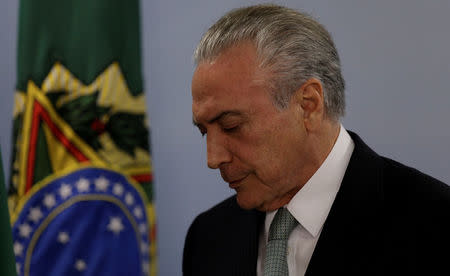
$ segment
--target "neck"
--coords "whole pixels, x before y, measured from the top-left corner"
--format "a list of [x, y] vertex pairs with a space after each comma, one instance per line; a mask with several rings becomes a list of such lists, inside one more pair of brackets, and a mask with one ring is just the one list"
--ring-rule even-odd
[[317, 171], [328, 156], [335, 144], [339, 135], [340, 129], [340, 123], [336, 121], [324, 120], [320, 129], [316, 130], [318, 131], [311, 132], [309, 146], [310, 144], [310, 155], [311, 157], [307, 164], [305, 164], [305, 170], [303, 170], [303, 176], [301, 179], [302, 187], [312, 176]]

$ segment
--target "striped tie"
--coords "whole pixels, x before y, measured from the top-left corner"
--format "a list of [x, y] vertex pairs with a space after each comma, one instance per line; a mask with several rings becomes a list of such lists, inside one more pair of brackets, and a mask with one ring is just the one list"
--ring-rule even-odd
[[289, 276], [287, 261], [287, 244], [289, 235], [298, 223], [288, 210], [284, 208], [279, 208], [270, 226], [268, 242], [266, 250], [266, 255], [264, 267], [264, 276]]

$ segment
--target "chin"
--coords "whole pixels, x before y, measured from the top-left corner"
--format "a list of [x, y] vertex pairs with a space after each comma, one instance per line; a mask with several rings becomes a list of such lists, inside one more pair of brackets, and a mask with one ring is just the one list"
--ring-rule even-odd
[[237, 192], [237, 196], [236, 197], [238, 205], [243, 209], [248, 210], [256, 209], [258, 210], [261, 208], [262, 202], [258, 202], [260, 201], [256, 199], [251, 196], [244, 194], [246, 193]]

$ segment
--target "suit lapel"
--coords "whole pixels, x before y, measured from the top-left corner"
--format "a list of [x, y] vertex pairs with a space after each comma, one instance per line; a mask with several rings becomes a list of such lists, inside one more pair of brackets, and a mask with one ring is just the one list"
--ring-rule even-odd
[[306, 275], [329, 275], [336, 274], [351, 275], [361, 273], [360, 275], [372, 275], [376, 274], [376, 263], [375, 257], [381, 249], [381, 238], [377, 235], [381, 226], [379, 209], [382, 205], [382, 167], [381, 158], [366, 145], [356, 134], [349, 132], [355, 144], [355, 148], [339, 190], [323, 228], [307, 270]]
[[[247, 261], [243, 261], [242, 264], [243, 266], [247, 266], [244, 271], [249, 271], [242, 273], [236, 273], [236, 275], [256, 276], [256, 272], [257, 262], [259, 243], [260, 230], [264, 223], [265, 217], [265, 213], [254, 211], [252, 215], [247, 218], [245, 223], [249, 226], [247, 229], [250, 230], [245, 233], [240, 241], [241, 245], [246, 244], [248, 245], [240, 247], [236, 253], [242, 257], [241, 261], [242, 260], [249, 260]], [[249, 250], [247, 253], [243, 248], [248, 248]]]
[[253, 210], [251, 211], [246, 211], [241, 209], [234, 200], [233, 204], [235, 209], [233, 213], [233, 223], [230, 223], [228, 231], [235, 234], [228, 237], [232, 237], [228, 242], [228, 246], [232, 249], [232, 253], [229, 254], [230, 264], [233, 264], [228, 275], [239, 276], [256, 276], [256, 271], [258, 252], [260, 230], [263, 226], [265, 218], [265, 213]]

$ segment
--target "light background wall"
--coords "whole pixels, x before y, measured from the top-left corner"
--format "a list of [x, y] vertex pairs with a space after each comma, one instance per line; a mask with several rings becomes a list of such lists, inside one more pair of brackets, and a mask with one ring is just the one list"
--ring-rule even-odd
[[[450, 96], [448, 82], [450, 75], [450, 37], [448, 28], [450, 24], [450, 0], [381, 0], [375, 1], [337, 0], [286, 0], [275, 2], [310, 13], [326, 26], [333, 35], [342, 61], [343, 73], [347, 83], [347, 114], [343, 121], [345, 127], [356, 132], [377, 152], [412, 166], [450, 184]], [[224, 13], [230, 9], [263, 1], [215, 0], [141, 0], [141, 11], [144, 75], [152, 131], [151, 135], [153, 151], [158, 232], [159, 267], [160, 275], [181, 275], [181, 263], [184, 238], [189, 225], [197, 214], [232, 194], [217, 172], [206, 169], [206, 156], [205, 141], [192, 125], [191, 109], [190, 82], [194, 68], [192, 53], [203, 32]], [[0, 5], [0, 142], [7, 176], [10, 158], [12, 105], [15, 80], [15, 58], [17, 15], [17, 0], [2, 0]]]

